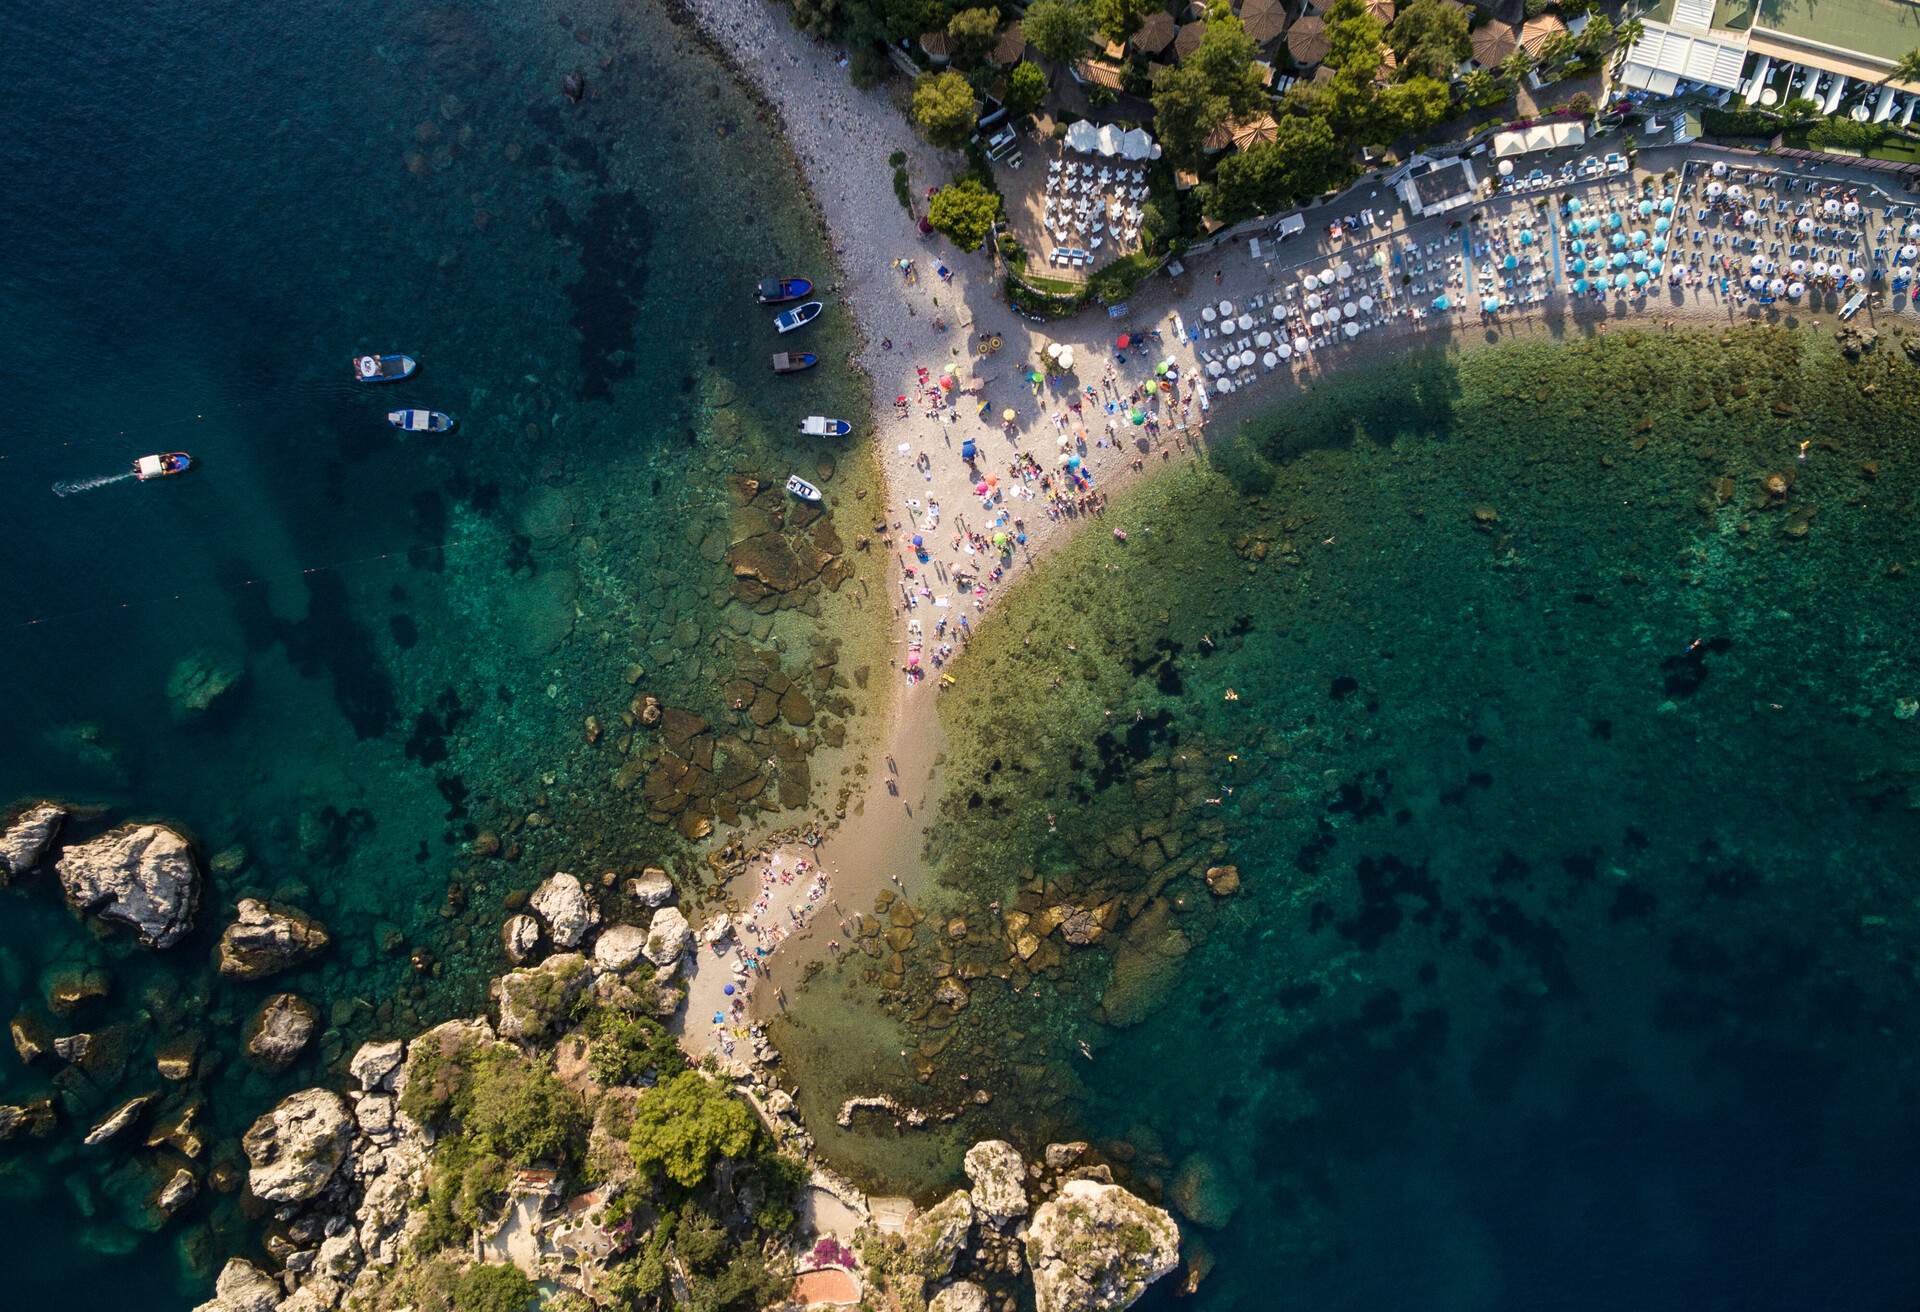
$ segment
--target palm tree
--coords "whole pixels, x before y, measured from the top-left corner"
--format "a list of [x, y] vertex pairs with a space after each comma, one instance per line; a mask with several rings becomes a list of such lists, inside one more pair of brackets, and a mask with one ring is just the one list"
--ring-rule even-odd
[[1900, 56], [1889, 73], [1879, 81], [1878, 86], [1884, 87], [1889, 82], [1896, 79], [1908, 83], [1920, 83], [1920, 47]]
[[1644, 23], [1636, 17], [1620, 24], [1615, 31], [1615, 48], [1625, 50], [1630, 49], [1645, 36]]
[[1535, 65], [1532, 57], [1525, 49], [1516, 49], [1500, 64], [1500, 73], [1504, 82], [1511, 87], [1518, 87]]

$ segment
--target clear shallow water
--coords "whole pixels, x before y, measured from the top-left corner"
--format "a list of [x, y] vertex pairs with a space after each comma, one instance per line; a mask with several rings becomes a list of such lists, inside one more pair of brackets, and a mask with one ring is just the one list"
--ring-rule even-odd
[[[0, 894], [0, 998], [9, 1010], [104, 1038], [86, 1073], [0, 1060], [0, 1101], [57, 1093], [65, 1116], [54, 1142], [0, 1148], [0, 1223], [14, 1239], [16, 1298], [118, 1308], [135, 1281], [156, 1307], [198, 1302], [219, 1259], [258, 1240], [233, 1197], [210, 1194], [157, 1234], [143, 1205], [172, 1163], [139, 1147], [81, 1150], [77, 1136], [118, 1099], [154, 1089], [153, 1038], [191, 1028], [207, 1035], [206, 1076], [169, 1094], [168, 1113], [198, 1097], [214, 1160], [233, 1161], [233, 1136], [283, 1091], [314, 1082], [357, 1043], [475, 1006], [502, 961], [495, 939], [504, 897], [560, 867], [588, 875], [692, 858], [621, 756], [629, 699], [644, 692], [713, 720], [721, 759], [780, 757], [766, 802], [790, 792], [808, 748], [855, 708], [815, 682], [812, 726], [756, 725], [721, 702], [723, 684], [768, 652], [796, 677], [820, 670], [815, 643], [856, 625], [859, 583], [796, 588], [784, 609], [730, 603], [729, 544], [769, 527], [727, 479], [805, 473], [850, 507], [874, 475], [859, 458], [790, 441], [796, 415], [861, 412], [848, 323], [831, 309], [804, 344], [829, 364], [796, 380], [765, 372], [775, 338], [747, 288], [771, 272], [831, 277], [825, 245], [749, 100], [657, 5], [495, 4], [428, 7], [172, 5], [120, 1], [10, 18], [0, 66], [9, 257], [0, 277], [0, 351], [10, 364], [0, 478], [9, 518], [0, 594], [9, 712], [0, 799], [52, 795], [103, 809], [78, 832], [132, 817], [161, 817], [242, 863], [208, 881], [197, 933], [166, 955], [96, 938], [65, 911], [50, 878]], [[311, 967], [244, 988], [211, 978], [212, 941], [243, 894], [290, 900], [329, 923], [336, 947]], [[289, 1073], [267, 1077], [236, 1055], [245, 1021], [266, 994], [285, 987], [317, 1001], [325, 1035]], [[239, 689], [209, 717], [176, 721], [165, 691], [178, 663], [195, 658], [243, 674]], [[188, 449], [200, 468], [162, 484], [111, 483], [60, 497], [53, 486], [112, 476], [150, 450]], [[112, 996], [67, 1020], [48, 1015], [45, 990], [59, 971], [105, 966]], [[361, 349], [406, 350], [424, 362], [417, 381], [375, 391], [348, 382], [348, 359]], [[450, 438], [398, 437], [380, 419], [395, 404], [445, 408], [463, 421]], [[482, 832], [498, 835], [517, 860], [477, 857]], [[568, 71], [587, 79], [583, 104], [560, 94]], [[831, 803], [832, 776], [815, 771], [815, 803]]]
[[[1744, 334], [1505, 347], [1459, 360], [1426, 355], [1321, 389], [1113, 508], [1130, 541], [1090, 532], [1015, 596], [960, 664], [944, 710], [955, 758], [930, 854], [943, 881], [889, 1008], [911, 1032], [888, 1086], [925, 1106], [952, 1107], [984, 1083], [995, 1099], [940, 1135], [1089, 1138], [1185, 1216], [1189, 1259], [1211, 1268], [1186, 1307], [1904, 1307], [1920, 1288], [1916, 1202], [1913, 855], [1920, 847], [1920, 730], [1911, 573], [1920, 542], [1911, 422], [1920, 374], [1892, 337], [1859, 366], [1813, 335]], [[923, 1190], [944, 1183], [909, 1137], [824, 1140], [867, 1173]], [[793, 1056], [802, 1091], [827, 1106], [863, 1078], [804, 1048]], [[1110, 917], [1097, 945], [1072, 950], [1044, 929], [1067, 906]], [[971, 980], [964, 1010], [931, 1001], [948, 972]], [[884, 953], [820, 994], [875, 987]], [[1216, 897], [1204, 872], [1235, 864], [1241, 890]], [[1042, 929], [1023, 962], [1014, 940]]]

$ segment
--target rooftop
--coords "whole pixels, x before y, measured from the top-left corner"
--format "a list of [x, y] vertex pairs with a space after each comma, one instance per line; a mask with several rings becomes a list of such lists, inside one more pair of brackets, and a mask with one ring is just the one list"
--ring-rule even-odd
[[[1904, 0], [1758, 0], [1754, 26], [1782, 33], [1812, 45], [1866, 55], [1890, 63], [1920, 45], [1920, 4]], [[1722, 1], [1723, 10], [1741, 7]], [[1716, 26], [1722, 21], [1722, 14], [1716, 10]]]

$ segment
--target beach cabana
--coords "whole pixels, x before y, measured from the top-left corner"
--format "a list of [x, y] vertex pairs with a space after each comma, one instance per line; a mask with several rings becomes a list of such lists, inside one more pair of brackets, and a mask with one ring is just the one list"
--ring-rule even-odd
[[1239, 15], [1248, 37], [1258, 45], [1263, 46], [1279, 37], [1285, 32], [1287, 25], [1286, 9], [1283, 0], [1244, 0]]
[[945, 30], [936, 29], [921, 35], [918, 39], [918, 44], [931, 63], [937, 66], [947, 65], [951, 57], [951, 44]]
[[996, 39], [996, 43], [989, 57], [994, 64], [1003, 67], [1010, 67], [1023, 59], [1027, 46], [1022, 26], [1019, 22], [1015, 21], [1002, 30]]
[[1136, 50], [1148, 55], [1160, 55], [1175, 41], [1176, 24], [1172, 16], [1164, 9], [1158, 9], [1148, 14], [1141, 27], [1128, 40]]
[[1286, 33], [1286, 45], [1289, 53], [1296, 63], [1303, 67], [1312, 67], [1321, 63], [1330, 51], [1330, 40], [1326, 32], [1324, 19], [1316, 15], [1310, 15], [1297, 20]]
[[1519, 48], [1519, 28], [1512, 24], [1495, 21], [1487, 23], [1471, 34], [1472, 62], [1487, 70], [1495, 70]]
[[1197, 50], [1203, 39], [1207, 24], [1203, 21], [1189, 23], [1180, 27], [1174, 39], [1174, 48], [1176, 61], [1183, 61]]

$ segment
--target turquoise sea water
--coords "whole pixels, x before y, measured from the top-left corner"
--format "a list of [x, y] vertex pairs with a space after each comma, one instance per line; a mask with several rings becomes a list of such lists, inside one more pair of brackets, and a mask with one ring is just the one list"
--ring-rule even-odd
[[[8, 718], [0, 800], [49, 795], [92, 808], [77, 836], [128, 818], [164, 818], [220, 859], [191, 939], [161, 955], [93, 934], [66, 911], [47, 875], [0, 894], [0, 998], [8, 1012], [97, 1037], [85, 1070], [0, 1058], [0, 1102], [55, 1094], [63, 1119], [52, 1141], [0, 1146], [0, 1208], [16, 1301], [121, 1308], [135, 1284], [155, 1308], [198, 1302], [219, 1259], [260, 1239], [235, 1196], [207, 1189], [186, 1215], [157, 1230], [146, 1201], [178, 1159], [140, 1146], [149, 1131], [195, 1102], [211, 1147], [194, 1169], [235, 1161], [234, 1135], [282, 1093], [333, 1075], [356, 1043], [474, 1007], [502, 960], [495, 938], [505, 897], [560, 867], [591, 877], [657, 862], [696, 871], [677, 833], [808, 797], [807, 751], [853, 712], [822, 650], [861, 584], [817, 581], [752, 606], [733, 600], [729, 544], [783, 529], [777, 490], [743, 506], [738, 474], [772, 484], [798, 470], [851, 506], [873, 475], [858, 457], [791, 439], [794, 418], [812, 412], [857, 414], [863, 389], [838, 363], [853, 344], [848, 322], [831, 308], [805, 341], [828, 365], [796, 380], [769, 376], [774, 335], [748, 289], [762, 275], [798, 272], [831, 282], [825, 245], [755, 107], [657, 4], [186, 5], [110, 0], [15, 12], [0, 47], [0, 222], [8, 236], [0, 316], [8, 402], [0, 465], [8, 521], [0, 603]], [[312, 966], [256, 986], [221, 985], [210, 971], [213, 940], [241, 895], [279, 897], [324, 919], [336, 945]], [[713, 721], [693, 800], [650, 785], [653, 740], [621, 720], [638, 693]], [[293, 1070], [269, 1077], [236, 1054], [248, 1015], [281, 987], [315, 1000], [324, 1033]], [[730, 714], [721, 687], [767, 660], [812, 683], [811, 727]], [[183, 660], [240, 676], [235, 690], [206, 716], [176, 718], [166, 690]], [[121, 1145], [89, 1150], [77, 1140], [118, 1099], [154, 1090], [166, 1103]], [[365, 349], [409, 351], [424, 363], [417, 381], [376, 391], [349, 382], [349, 358]], [[68, 1018], [50, 1014], [46, 990], [64, 971], [106, 968], [111, 994]], [[110, 477], [157, 450], [190, 450], [200, 467], [181, 479], [52, 490]], [[201, 1076], [164, 1089], [151, 1061], [155, 1039], [203, 1034]], [[450, 437], [399, 437], [381, 419], [396, 404], [448, 409], [462, 421]], [[845, 557], [829, 528], [787, 520], [819, 554]], [[569, 72], [586, 80], [578, 104], [561, 93]]]
[[[1920, 805], [1920, 653], [1913, 621], [1920, 481], [1911, 421], [1920, 372], [1893, 336], [1853, 365], [1823, 335], [1742, 331], [1730, 337], [1622, 336], [1427, 356], [1323, 387], [1216, 443], [1206, 463], [1120, 498], [1107, 516], [1129, 539], [1091, 531], [1015, 595], [957, 666], [944, 711], [953, 757], [929, 852], [940, 879], [885, 1005], [909, 1035], [883, 1081], [797, 1052], [800, 1089], [824, 1107], [863, 1083], [942, 1111], [993, 1094], [949, 1127], [824, 1137], [851, 1167], [927, 1191], [947, 1185], [941, 1154], [982, 1135], [1090, 1139], [1128, 1180], [1181, 1213], [1189, 1266], [1153, 1298], [1202, 1269], [1193, 1308], [1907, 1308], [1920, 1293], [1915, 980]], [[819, 995], [871, 997], [898, 962], [877, 942]], [[1051, 926], [1080, 907], [1103, 926], [1091, 946], [1069, 947]], [[1206, 872], [1236, 866], [1238, 892], [1211, 892]], [[795, 1037], [828, 1029], [800, 999]]]

